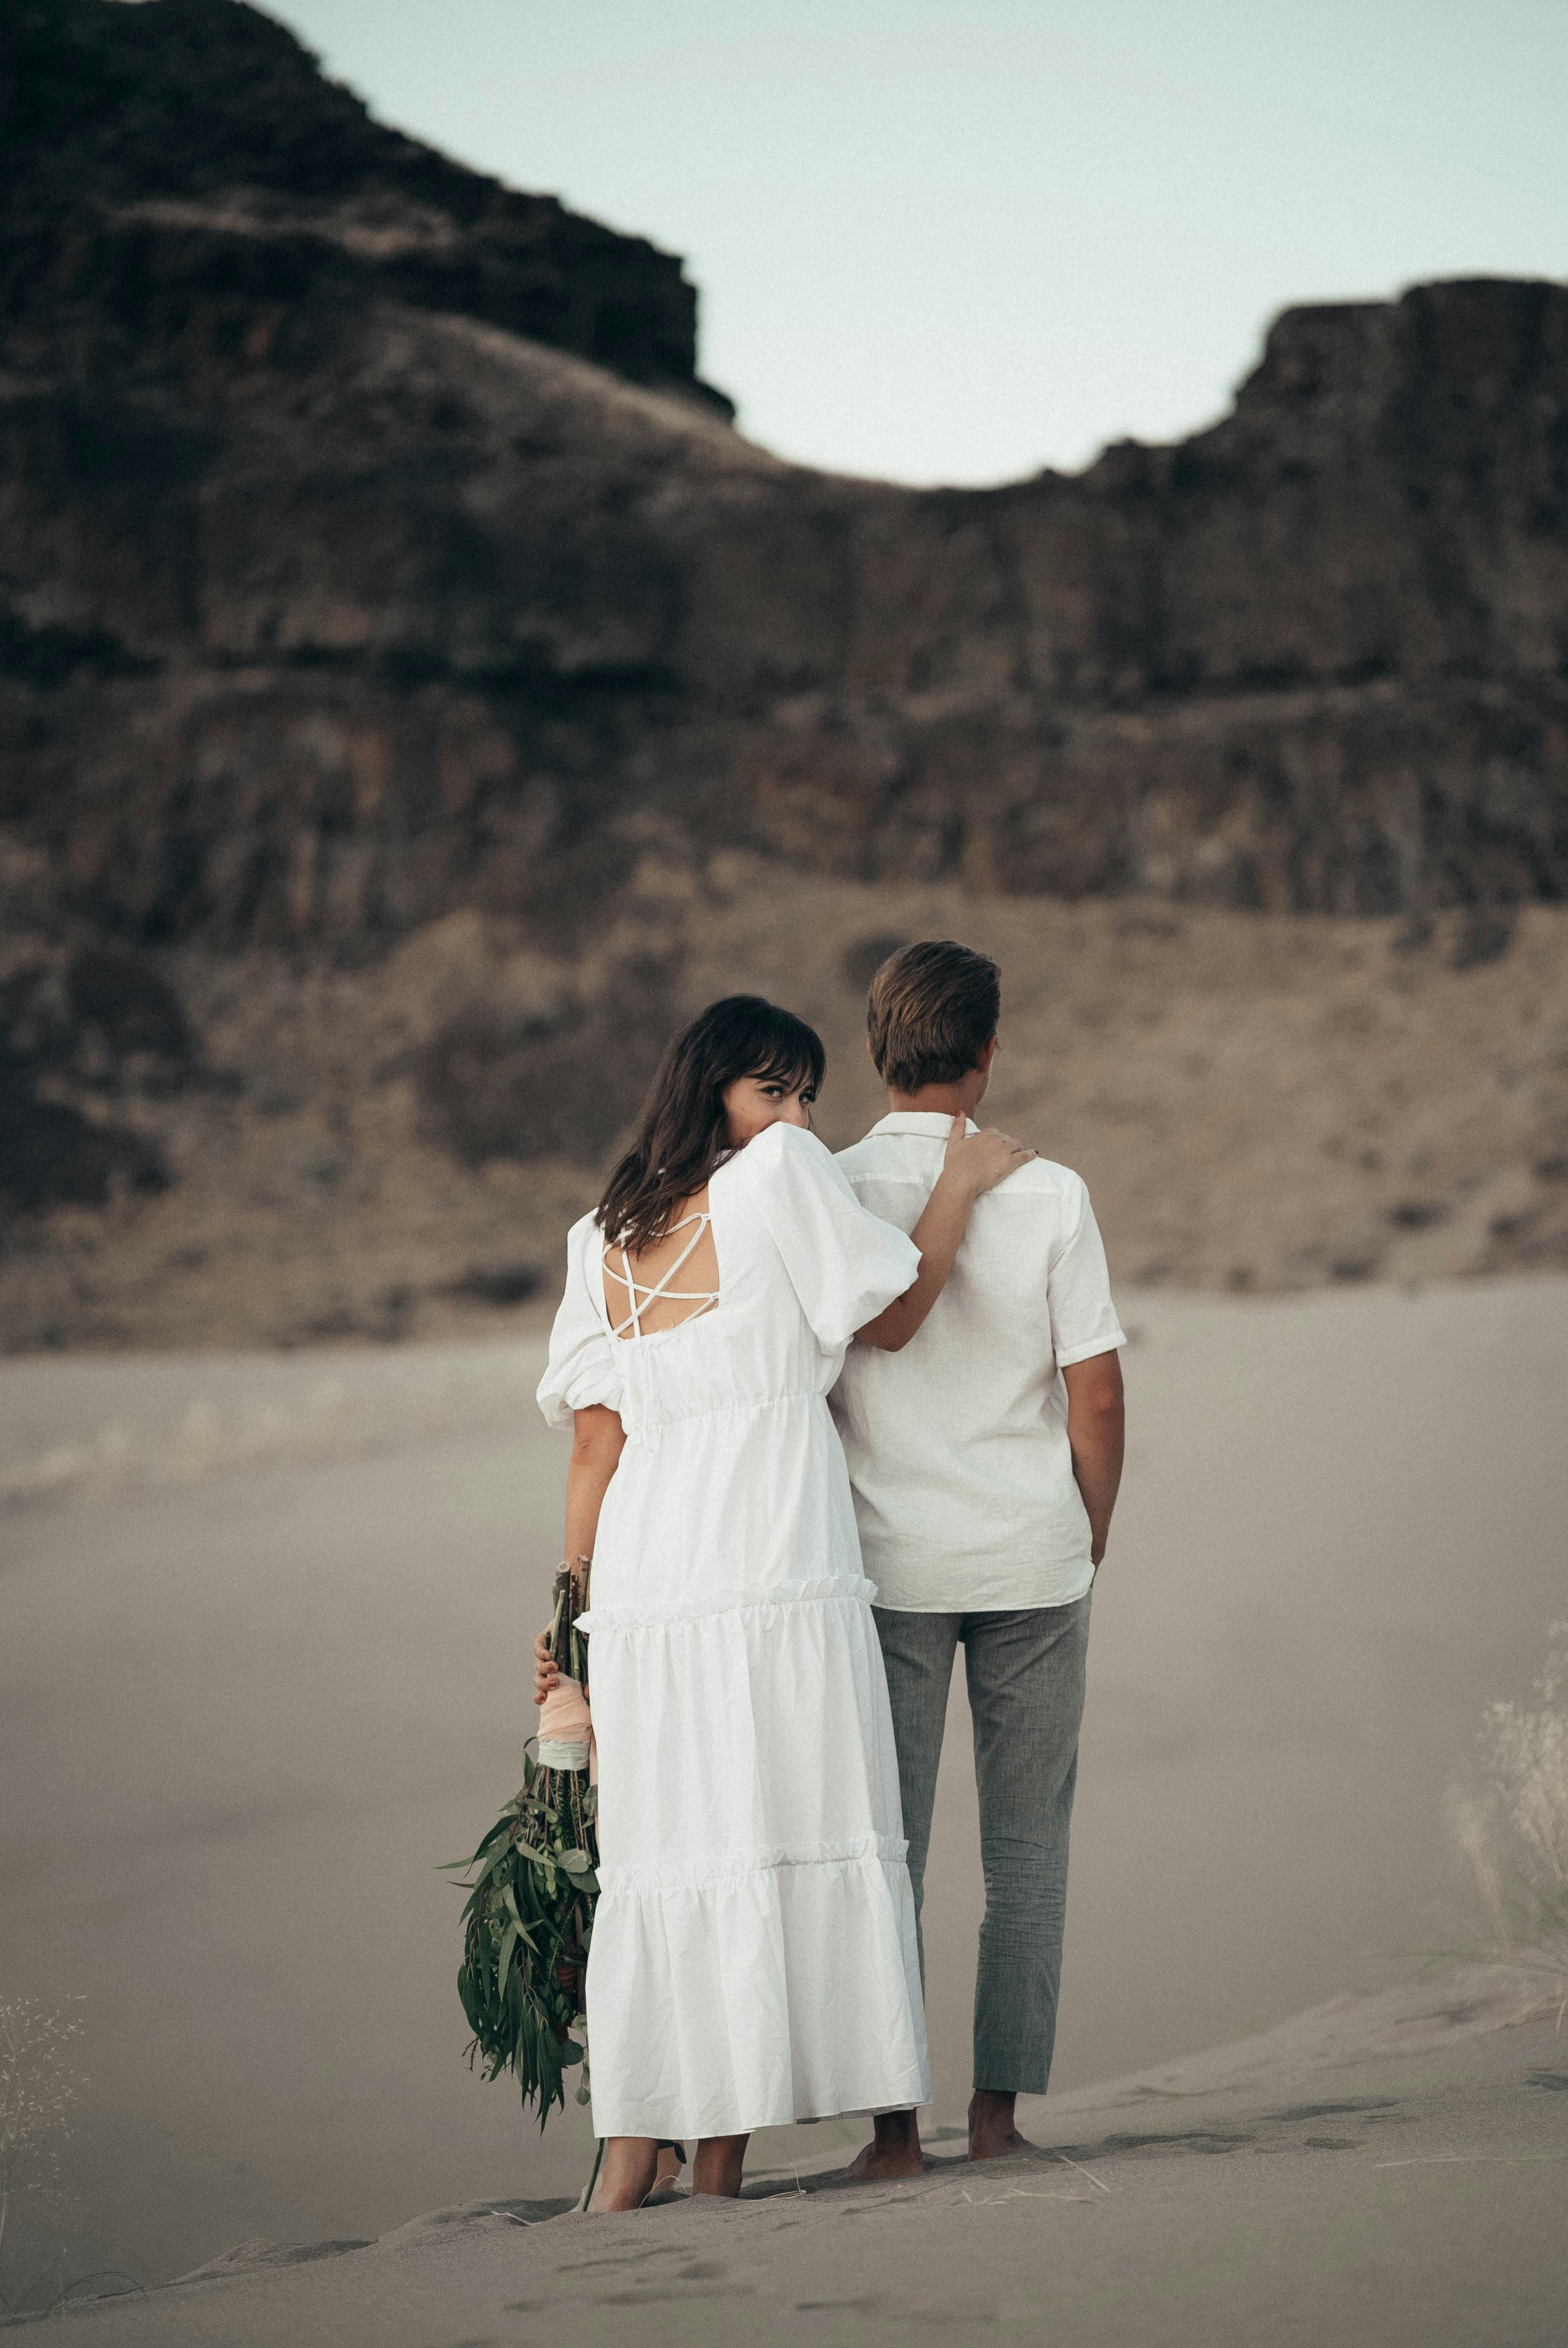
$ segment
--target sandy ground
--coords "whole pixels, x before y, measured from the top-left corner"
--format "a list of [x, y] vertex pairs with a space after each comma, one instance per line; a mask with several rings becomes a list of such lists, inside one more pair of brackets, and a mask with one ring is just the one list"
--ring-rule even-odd
[[479, 2348], [479, 2343], [548, 2340], [565, 2348], [621, 2335], [646, 2341], [878, 2343], [927, 2336], [1041, 2339], [1088, 2348], [1153, 2339], [1177, 2348], [1253, 2348], [1258, 2341], [1390, 2348], [1543, 2348], [1563, 2342], [1568, 2310], [1568, 2043], [1550, 2020], [1522, 2021], [1518, 1982], [1471, 1973], [1428, 1991], [1340, 2003], [1263, 2042], [1030, 2110], [1037, 2151], [979, 2168], [938, 2145], [923, 2178], [891, 2187], [856, 2188], [825, 2165], [753, 2176], [740, 2205], [683, 2202], [617, 2220], [574, 2218], [547, 2201], [492, 2202], [439, 2211], [366, 2245], [322, 2245], [304, 2257], [255, 2247], [165, 2292], [67, 2317], [62, 2335], [118, 2348], [157, 2343], [221, 2348]]
[[[527, 1401], [539, 1347], [521, 1344], [350, 1354], [26, 1360], [0, 1369], [0, 1992], [85, 1999], [84, 2127], [77, 2156], [91, 2251], [157, 2284], [244, 2239], [384, 2238], [355, 2272], [405, 2288], [384, 2240], [420, 2210], [574, 2192], [586, 2166], [587, 2124], [574, 2110], [540, 2142], [507, 2090], [469, 2078], [454, 1987], [458, 1895], [436, 1868], [471, 1847], [517, 1779], [526, 1641], [556, 1552], [564, 1455]], [[1124, 1292], [1133, 1438], [1128, 1490], [1096, 1604], [1057, 2085], [1063, 2094], [1247, 2035], [1339, 1992], [1380, 1990], [1465, 1939], [1442, 1824], [1445, 1787], [1469, 1762], [1484, 1704], [1527, 1689], [1563, 1599], [1568, 1488], [1568, 1284], [1551, 1280], [1245, 1301]], [[1540, 2133], [1568, 2104], [1522, 2082], [1568, 2056], [1510, 2031], [1491, 2071], [1410, 2072], [1411, 2120], [1436, 2157], [1472, 2140], [1496, 2157], [1468, 2200], [1444, 2168], [1377, 2171], [1376, 2127], [1338, 2160], [1116, 2157], [1116, 2201], [987, 2203], [982, 2223], [1028, 2248], [1042, 2223], [1080, 2228], [1054, 2276], [1089, 2341], [1132, 2324], [1185, 2230], [1201, 2232], [1211, 2286], [1260, 2320], [1313, 2269], [1326, 2290], [1378, 2269], [1402, 2324], [1408, 2299], [1390, 2279], [1454, 2242], [1461, 2206], [1519, 2285], [1495, 2326], [1376, 2337], [1547, 2340], [1530, 2312]], [[963, 2244], [889, 2203], [836, 2197], [834, 2238], [765, 2252], [848, 2338], [857, 2289], [906, 2322], [917, 2298], [948, 2322], [967, 2291]], [[977, 1886], [961, 1694], [956, 1694], [927, 1910], [937, 2117], [962, 2110]], [[671, 2260], [715, 2263], [716, 2276], [669, 2274], [675, 2301], [774, 2289], [726, 2212], [673, 2212], [660, 2233], [581, 2252], [645, 2300]], [[755, 2165], [839, 2163], [862, 2132], [851, 2122], [758, 2139]], [[1333, 2094], [1239, 2085], [1225, 2074], [1225, 2125]], [[886, 2233], [876, 2285], [856, 2285], [854, 2206]], [[986, 2305], [1011, 2322], [1024, 2270], [986, 2260]], [[1052, 2123], [1093, 2149], [1120, 2128], [1052, 2100]], [[465, 2307], [442, 2230], [425, 2225], [419, 2258]], [[262, 2340], [261, 2318], [222, 2316], [224, 2284], [205, 2338]], [[419, 2339], [492, 2337], [475, 2301], [471, 2323]], [[918, 2190], [959, 2206], [967, 2183], [935, 2178]], [[1354, 2094], [1404, 2096], [1391, 2071]], [[550, 2298], [520, 2272], [509, 2299]]]

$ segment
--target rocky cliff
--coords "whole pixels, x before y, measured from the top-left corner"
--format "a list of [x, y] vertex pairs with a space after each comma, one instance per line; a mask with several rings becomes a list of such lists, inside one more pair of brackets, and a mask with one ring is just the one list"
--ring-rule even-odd
[[134, 10], [102, 0], [12, 0], [0, 32], [0, 118], [6, 151], [3, 294], [11, 328], [30, 324], [47, 339], [114, 345], [124, 361], [203, 330], [232, 360], [301, 302], [355, 305], [380, 299], [487, 321], [642, 382], [685, 391], [728, 416], [732, 404], [695, 377], [696, 296], [675, 258], [567, 211], [553, 197], [517, 194], [374, 121], [352, 92], [328, 80], [288, 29], [241, 0], [159, 0]]
[[[1449, 967], [1501, 953], [1517, 906], [1568, 895], [1568, 288], [1482, 280], [1282, 315], [1228, 417], [1177, 448], [1113, 447], [1090, 470], [981, 491], [916, 491], [788, 467], [743, 439], [695, 370], [695, 297], [674, 258], [466, 170], [371, 120], [280, 26], [239, 0], [11, 0], [0, 44], [0, 1189], [15, 1208], [141, 1198], [192, 1179], [159, 1100], [204, 1104], [355, 1095], [374, 1004], [348, 1018], [334, 973], [423, 970], [425, 1007], [378, 1051], [379, 1083], [414, 1086], [404, 1126], [444, 1164], [598, 1159], [610, 1114], [581, 1073], [586, 1039], [617, 1098], [636, 1086], [702, 955], [671, 890], [734, 901], [718, 864], [786, 865], [857, 888], [1063, 899], [1139, 897], [1235, 915], [1393, 917]], [[311, 1027], [290, 1077], [258, 1074], [276, 1046], [232, 1009], [237, 973], [282, 1032]], [[1553, 1075], [1516, 1151], [1556, 1164], [1563, 1117]], [[1214, 1276], [1197, 1226], [1147, 1255], [1173, 1277]], [[290, 1143], [289, 1164], [353, 1159], [331, 1121]], [[1255, 1251], [1256, 1285], [1305, 1262], [1300, 1230]], [[292, 1174], [255, 1178], [286, 1216]], [[164, 1040], [127, 1029], [122, 992]]]
[[695, 389], [692, 295], [675, 262], [538, 199], [512, 195], [372, 122], [281, 28], [238, 0], [21, 0], [3, 36], [9, 173], [0, 280], [2, 816], [46, 852], [82, 908], [136, 934], [376, 946], [463, 902], [520, 906], [588, 837], [737, 841], [859, 876], [940, 877], [1052, 893], [1140, 890], [1242, 905], [1370, 912], [1429, 901], [1557, 898], [1568, 883], [1568, 289], [1483, 281], [1417, 288], [1399, 302], [1287, 312], [1226, 419], [1178, 448], [1115, 447], [1087, 472], [984, 491], [917, 493], [784, 467], [736, 437]]
[[1178, 448], [1116, 448], [1087, 473], [987, 492], [915, 493], [780, 466], [711, 417], [467, 314], [344, 294], [334, 273], [264, 292], [191, 229], [197, 266], [174, 287], [128, 277], [118, 228], [55, 301], [32, 279], [10, 299], [0, 392], [4, 807], [105, 920], [144, 935], [288, 939], [371, 948], [465, 901], [519, 905], [586, 835], [723, 838], [859, 876], [941, 877], [1058, 894], [1135, 890], [1241, 905], [1369, 913], [1427, 901], [1558, 898], [1568, 882], [1568, 290], [1473, 283], [1419, 288], [1393, 305], [1287, 313], [1226, 420]]

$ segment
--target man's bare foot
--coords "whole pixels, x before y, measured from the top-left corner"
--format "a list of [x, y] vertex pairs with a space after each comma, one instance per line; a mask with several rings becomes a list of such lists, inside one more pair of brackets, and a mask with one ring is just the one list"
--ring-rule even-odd
[[878, 2115], [875, 2119], [873, 2141], [863, 2148], [847, 2171], [854, 2181], [881, 2181], [920, 2174], [925, 2167], [915, 2111]]
[[603, 2214], [631, 2211], [642, 2207], [654, 2185], [658, 2165], [657, 2140], [628, 2137], [607, 2140], [600, 2174], [590, 2205], [592, 2213]]
[[737, 2198], [742, 2185], [744, 2156], [749, 2138], [745, 2134], [702, 2140], [698, 2145], [692, 2167], [692, 2195]]
[[1036, 2149], [1018, 2132], [1014, 2121], [1015, 2095], [988, 2090], [975, 2090], [968, 2110], [969, 2159], [978, 2160]]

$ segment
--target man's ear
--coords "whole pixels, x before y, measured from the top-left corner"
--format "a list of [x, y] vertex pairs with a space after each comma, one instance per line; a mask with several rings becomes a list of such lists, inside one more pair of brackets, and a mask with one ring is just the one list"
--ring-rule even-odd
[[976, 1066], [981, 1072], [989, 1075], [999, 1047], [999, 1035], [994, 1034], [983, 1048]]

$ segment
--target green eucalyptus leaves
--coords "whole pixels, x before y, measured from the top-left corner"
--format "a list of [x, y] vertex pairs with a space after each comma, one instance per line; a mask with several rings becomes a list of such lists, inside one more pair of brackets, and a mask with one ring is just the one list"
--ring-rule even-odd
[[[553, 2106], [565, 2106], [565, 2073], [581, 2065], [577, 2101], [589, 2102], [584, 1984], [597, 1888], [596, 1793], [583, 1773], [547, 1769], [525, 1754], [523, 1783], [470, 1859], [452, 1864], [469, 1882], [457, 1991], [473, 2036], [467, 2058], [490, 2081], [509, 2070], [517, 2079], [524, 2106], [537, 2106], [541, 2130]], [[573, 1591], [559, 1588], [552, 1644], [561, 1671], [586, 1683], [586, 1645], [573, 1621]]]

